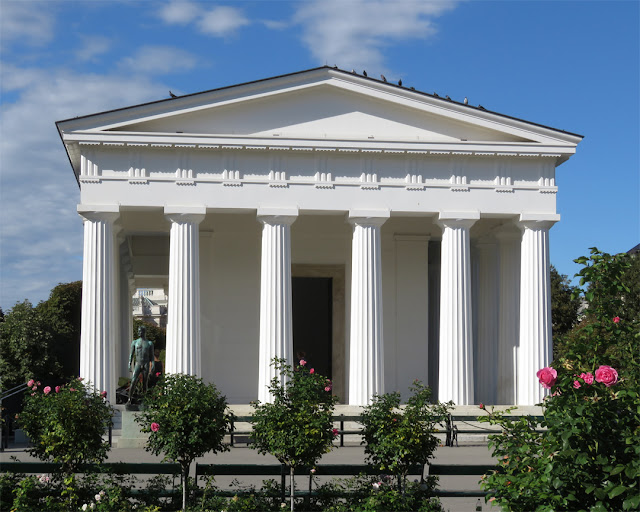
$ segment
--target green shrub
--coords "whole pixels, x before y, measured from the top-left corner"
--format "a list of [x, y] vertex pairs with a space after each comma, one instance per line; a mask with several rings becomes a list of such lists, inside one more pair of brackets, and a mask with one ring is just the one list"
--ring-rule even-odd
[[182, 469], [183, 491], [183, 509], [186, 509], [189, 494], [188, 477], [190, 466], [193, 460], [209, 452], [221, 452], [230, 449], [223, 441], [225, 434], [229, 431], [231, 416], [228, 412], [226, 399], [213, 384], [205, 384], [201, 379], [194, 376], [179, 374], [166, 375], [155, 387], [150, 389], [144, 399], [144, 409], [137, 417], [135, 421], [141, 425], [141, 431], [150, 433], [145, 449], [156, 455], [163, 454], [165, 460], [179, 463]]
[[306, 366], [306, 362], [302, 359], [295, 370], [282, 359], [274, 359], [272, 363], [275, 368], [285, 379], [283, 384], [278, 377], [272, 379], [269, 389], [273, 397], [273, 403], [254, 403], [253, 442], [251, 447], [263, 454], [270, 453], [289, 468], [291, 477], [291, 511], [295, 505], [293, 499], [295, 472], [297, 468], [314, 466], [323, 454], [331, 450], [333, 440], [337, 434], [337, 430], [333, 428], [332, 416], [337, 397], [331, 394], [332, 386], [330, 381]]
[[372, 403], [364, 409], [362, 414], [363, 438], [367, 460], [376, 467], [398, 477], [400, 492], [408, 471], [414, 465], [426, 465], [440, 443], [433, 433], [438, 425], [445, 422], [451, 404], [430, 403], [431, 389], [416, 380], [410, 387], [412, 394], [404, 408], [400, 409], [400, 392], [390, 393], [374, 396]]
[[100, 393], [84, 383], [81, 379], [74, 379], [67, 385], [57, 386], [53, 389], [49, 386], [42, 387], [39, 382], [29, 381], [30, 390], [25, 395], [23, 410], [19, 416], [19, 423], [33, 443], [27, 451], [41, 460], [62, 464], [62, 473], [72, 475], [82, 463], [100, 463], [105, 459], [110, 448], [108, 442], [103, 439], [106, 429], [112, 425], [113, 408]]

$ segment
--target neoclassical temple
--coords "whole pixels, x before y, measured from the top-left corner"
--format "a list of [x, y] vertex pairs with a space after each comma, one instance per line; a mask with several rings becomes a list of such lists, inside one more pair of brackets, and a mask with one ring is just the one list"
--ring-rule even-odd
[[574, 153], [581, 136], [342, 70], [322, 67], [300, 72], [57, 122], [57, 126], [81, 191], [78, 212], [84, 221], [84, 242], [81, 375], [114, 397], [117, 378], [126, 375], [132, 316], [131, 298], [136, 288], [162, 287], [168, 295], [166, 371], [198, 375], [216, 384], [233, 404], [269, 399], [267, 385], [274, 374], [269, 362], [276, 356], [292, 361], [303, 355], [309, 365], [333, 380], [335, 392], [344, 404], [365, 405], [374, 394], [397, 389], [403, 393], [415, 378], [431, 384], [440, 399], [460, 404], [486, 403], [532, 405], [544, 398], [534, 373], [551, 361], [549, 230], [557, 220], [555, 169]]

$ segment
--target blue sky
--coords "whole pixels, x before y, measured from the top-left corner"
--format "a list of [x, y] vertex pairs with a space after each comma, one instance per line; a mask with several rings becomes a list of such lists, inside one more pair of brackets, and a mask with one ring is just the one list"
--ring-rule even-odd
[[640, 242], [639, 121], [640, 3], [636, 1], [393, 1], [371, 0], [180, 2], [140, 1], [0, 1], [0, 306], [6, 311], [19, 300], [44, 301], [53, 285], [82, 278], [82, 224], [75, 211], [80, 194], [54, 124], [57, 120], [169, 97], [168, 91], [184, 94], [250, 81], [327, 64], [403, 80], [404, 85], [481, 105], [491, 110], [586, 136], [575, 155], [557, 170], [558, 210], [563, 219], [551, 231], [551, 260], [562, 273], [572, 276], [579, 268], [571, 261], [595, 246], [607, 252], [624, 252]]

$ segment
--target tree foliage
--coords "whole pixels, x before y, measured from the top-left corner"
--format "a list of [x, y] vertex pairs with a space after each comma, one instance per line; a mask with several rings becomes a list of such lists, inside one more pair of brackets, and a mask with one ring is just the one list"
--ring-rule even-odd
[[209, 452], [218, 453], [229, 449], [228, 445], [223, 443], [224, 437], [229, 430], [231, 415], [227, 410], [226, 399], [213, 384], [205, 384], [201, 379], [194, 376], [179, 374], [171, 374], [162, 378], [160, 382], [147, 393], [144, 399], [144, 410], [135, 419], [141, 426], [141, 432], [150, 433], [145, 449], [155, 455], [163, 454], [166, 460], [179, 463], [182, 469], [183, 483], [183, 509], [186, 508], [188, 494], [188, 478], [190, 466], [193, 460]]
[[623, 253], [614, 255], [601, 252], [592, 247], [590, 257], [584, 256], [574, 261], [584, 266], [577, 275], [581, 278], [580, 285], [585, 287], [584, 293], [579, 289], [574, 290], [574, 297], [578, 297], [582, 292], [587, 306], [585, 317], [580, 323], [564, 336], [559, 338], [556, 352], [556, 360], [560, 362], [566, 359], [580, 366], [590, 367], [596, 361], [617, 368], [622, 378], [640, 383], [640, 286], [637, 281], [633, 282], [640, 272], [640, 258]]
[[133, 322], [132, 339], [136, 339], [138, 336], [138, 330], [140, 326], [144, 326], [146, 330], [146, 338], [154, 343], [154, 349], [158, 349], [162, 350], [166, 348], [166, 329], [160, 327], [154, 323], [145, 321], [134, 317]]
[[431, 403], [431, 389], [417, 380], [409, 387], [412, 393], [405, 407], [400, 408], [401, 394], [397, 392], [374, 396], [371, 404], [364, 408], [361, 418], [363, 426], [363, 442], [368, 461], [377, 467], [399, 477], [399, 482], [404, 482], [411, 466], [427, 464], [440, 442], [433, 433], [437, 425], [445, 422], [449, 408], [453, 403]]
[[552, 328], [554, 341], [572, 329], [578, 322], [578, 316], [581, 303], [580, 297], [575, 296], [576, 286], [572, 286], [570, 281], [567, 276], [559, 273], [556, 268], [552, 265], [550, 269], [551, 283]]
[[18, 303], [4, 315], [4, 321], [0, 322], [0, 385], [5, 389], [24, 383], [29, 378], [45, 381], [70, 378], [79, 374], [79, 356], [82, 283], [78, 282], [57, 285], [51, 292], [49, 298], [34, 307], [29, 301]]
[[19, 417], [19, 423], [33, 443], [26, 451], [42, 460], [62, 464], [62, 473], [71, 474], [77, 471], [79, 465], [83, 463], [98, 463], [105, 460], [110, 444], [102, 439], [106, 430], [112, 423], [113, 409], [100, 393], [78, 379], [74, 379], [69, 384], [52, 388], [48, 386], [43, 387], [39, 381], [29, 380], [30, 392], [26, 394], [23, 409]]
[[34, 309], [28, 300], [15, 305], [6, 315], [4, 320], [0, 325], [0, 376], [2, 389], [7, 389], [26, 382], [30, 378], [47, 381], [53, 379], [57, 379], [63, 376], [61, 363], [56, 356], [53, 345], [53, 336], [45, 320], [35, 307]]
[[313, 368], [307, 368], [305, 359], [301, 360], [295, 370], [282, 359], [275, 358], [272, 363], [279, 375], [272, 379], [269, 388], [273, 399], [272, 403], [254, 403], [253, 443], [251, 447], [263, 454], [270, 453], [289, 468], [291, 479], [291, 497], [290, 508], [294, 510], [294, 481], [296, 468], [314, 466], [323, 455], [331, 450], [333, 440], [337, 434], [337, 430], [333, 428], [332, 416], [337, 397], [333, 395], [331, 381], [315, 372]]

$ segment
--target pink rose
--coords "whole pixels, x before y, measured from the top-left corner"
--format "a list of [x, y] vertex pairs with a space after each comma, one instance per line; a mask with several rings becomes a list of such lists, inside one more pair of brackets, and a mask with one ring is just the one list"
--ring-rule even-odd
[[33, 379], [30, 379], [27, 384], [28, 387], [32, 387], [34, 384], [35, 383]]
[[78, 380], [79, 381], [81, 382], [85, 379], [83, 377], [79, 377]]
[[154, 422], [153, 422], [150, 427], [153, 432], [157, 432], [158, 431], [160, 427], [158, 423]]
[[160, 377], [161, 373], [162, 372], [156, 372], [155, 376], [158, 377]]
[[75, 392], [76, 391], [75, 388], [69, 388], [71, 392]]
[[617, 316], [613, 318], [613, 322], [617, 324], [620, 322], [620, 318], [621, 317]]
[[51, 388], [50, 386], [46, 386], [43, 391], [45, 395], [47, 395], [51, 392]]
[[310, 374], [314, 374], [315, 372], [314, 368], [311, 368], [310, 370]]
[[60, 392], [61, 388], [60, 386], [56, 386], [55, 388], [55, 392], [58, 393]]
[[327, 386], [323, 389], [327, 392], [329, 392], [333, 389], [332, 388], [331, 386]]
[[107, 397], [107, 391], [102, 391], [100, 395], [103, 399], [106, 399]]
[[593, 384], [594, 380], [594, 377], [592, 373], [581, 373], [579, 377], [587, 384], [589, 385]]
[[554, 385], [557, 379], [557, 372], [554, 368], [550, 367], [546, 367], [539, 370], [536, 375], [539, 379], [540, 383], [544, 388], [549, 389]]
[[605, 384], [605, 386], [609, 387], [613, 385], [617, 382], [618, 378], [618, 374], [616, 370], [609, 366], [605, 365], [601, 365], [595, 372], [595, 381]]
[[581, 386], [580, 382], [577, 380], [575, 380], [573, 384], [573, 386], [575, 389], [579, 389]]
[[334, 437], [337, 437], [339, 433], [338, 429], [337, 428], [333, 428], [332, 431]]
[[305, 359], [301, 359], [299, 363], [300, 365], [301, 366], [307, 365], [306, 364], [307, 361]]
[[480, 403], [478, 407], [480, 408], [478, 409], [484, 409], [484, 404], [482, 403]]

